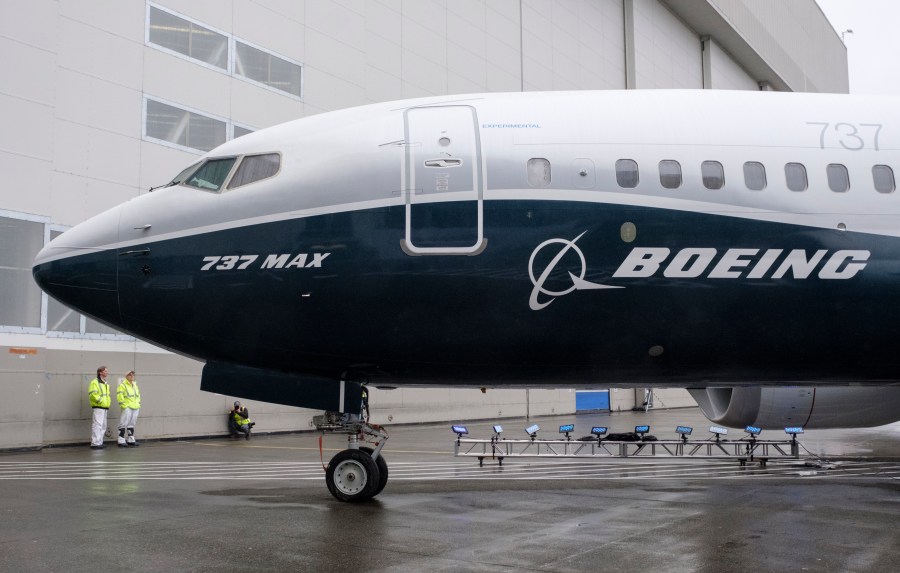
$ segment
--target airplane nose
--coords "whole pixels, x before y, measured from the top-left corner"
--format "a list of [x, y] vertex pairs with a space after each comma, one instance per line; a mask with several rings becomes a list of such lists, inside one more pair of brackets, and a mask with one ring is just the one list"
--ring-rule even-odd
[[102, 322], [113, 325], [119, 322], [117, 283], [117, 257], [118, 221], [121, 209], [117, 207], [92, 218], [65, 232], [47, 245], [37, 254], [32, 269], [34, 280], [43, 291], [64, 304]]

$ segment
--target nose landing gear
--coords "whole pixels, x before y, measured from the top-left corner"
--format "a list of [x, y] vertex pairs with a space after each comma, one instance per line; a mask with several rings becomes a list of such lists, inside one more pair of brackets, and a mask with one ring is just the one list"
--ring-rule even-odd
[[[379, 426], [364, 422], [357, 415], [327, 412], [323, 415], [314, 417], [316, 428], [324, 432], [343, 432], [347, 434], [348, 442], [348, 449], [341, 451], [330, 460], [326, 469], [326, 485], [333, 496], [340, 501], [353, 502], [367, 501], [380, 493], [384, 488], [388, 479], [388, 468], [381, 451], [388, 438], [387, 433]], [[360, 437], [367, 437], [375, 441], [375, 449], [359, 445]]]

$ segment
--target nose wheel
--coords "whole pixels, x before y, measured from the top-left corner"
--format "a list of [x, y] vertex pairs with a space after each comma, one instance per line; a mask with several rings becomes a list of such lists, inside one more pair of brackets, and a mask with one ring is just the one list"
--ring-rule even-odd
[[326, 484], [332, 495], [340, 501], [355, 502], [368, 500], [374, 496], [380, 483], [380, 475], [377, 465], [369, 453], [359, 450], [348, 449], [340, 452], [331, 459], [326, 470]]

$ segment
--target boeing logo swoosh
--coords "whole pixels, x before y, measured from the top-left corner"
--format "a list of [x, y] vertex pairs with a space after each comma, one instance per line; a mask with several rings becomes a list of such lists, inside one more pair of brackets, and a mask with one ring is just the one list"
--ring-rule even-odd
[[[612, 289], [625, 287], [605, 285], [584, 280], [586, 272], [586, 262], [583, 253], [575, 243], [588, 231], [585, 231], [571, 241], [559, 238], [550, 239], [537, 246], [532, 253], [529, 262], [529, 274], [534, 287], [531, 293], [529, 305], [531, 309], [536, 311], [547, 307], [557, 298], [578, 290]], [[565, 255], [571, 249], [579, 258], [581, 265], [577, 276], [569, 270], [568, 274], [572, 281], [572, 286], [562, 291], [552, 291], [545, 288], [544, 283]], [[535, 275], [534, 263], [538, 253], [552, 245], [562, 245], [562, 247], [536, 279]], [[540, 300], [542, 295], [547, 298], [544, 302]]]

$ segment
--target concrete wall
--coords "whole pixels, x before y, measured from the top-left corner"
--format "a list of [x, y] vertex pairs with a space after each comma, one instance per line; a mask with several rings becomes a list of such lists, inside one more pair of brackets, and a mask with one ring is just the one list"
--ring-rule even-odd
[[[115, 390], [127, 371], [135, 369], [142, 396], [142, 405], [136, 429], [138, 440], [226, 434], [226, 414], [236, 398], [199, 391], [202, 363], [170, 354], [153, 352], [105, 353], [59, 350], [50, 352], [32, 348], [0, 347], [0, 370], [4, 399], [0, 406], [0, 449], [27, 448], [90, 441], [91, 412], [86, 388], [100, 365], [107, 365], [113, 401], [108, 415], [110, 439], [114, 438], [120, 410], [115, 400]], [[370, 392], [371, 421], [380, 424], [395, 424], [478, 419], [548, 415], [574, 412], [575, 391], [571, 390], [522, 390], [434, 389], [411, 388], [392, 390], [372, 388]], [[312, 429], [312, 419], [319, 411], [244, 400], [257, 424], [256, 431], [271, 432]]]

